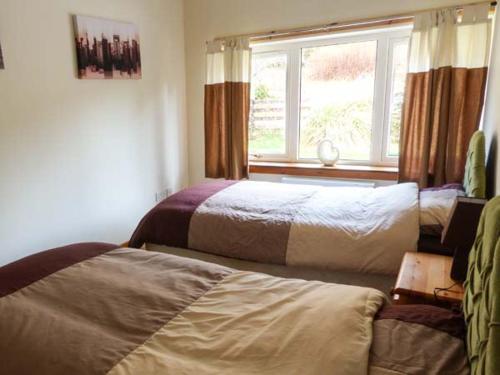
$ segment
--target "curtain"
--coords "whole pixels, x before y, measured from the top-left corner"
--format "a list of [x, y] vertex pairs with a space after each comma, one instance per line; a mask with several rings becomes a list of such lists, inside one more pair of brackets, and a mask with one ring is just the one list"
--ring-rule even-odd
[[251, 52], [248, 39], [235, 39], [237, 40], [215, 41], [207, 43], [207, 69], [205, 89], [205, 173], [206, 177], [216, 178], [237, 179], [248, 178], [248, 129], [250, 98], [250, 66]]
[[415, 17], [414, 28], [410, 39], [409, 66], [403, 108], [400, 144], [399, 171], [399, 180], [419, 182], [420, 187], [437, 186], [448, 183], [462, 182], [464, 173], [468, 143], [474, 131], [478, 129], [483, 105], [490, 46], [491, 23], [488, 18], [489, 4], [465, 6], [460, 16], [455, 9], [445, 9], [421, 14]]

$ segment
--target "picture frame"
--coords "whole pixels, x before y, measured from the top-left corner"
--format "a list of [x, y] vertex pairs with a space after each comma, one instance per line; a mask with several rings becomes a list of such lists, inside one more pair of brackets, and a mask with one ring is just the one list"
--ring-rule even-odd
[[74, 15], [74, 23], [75, 43], [78, 71], [78, 78], [83, 79], [142, 79], [139, 31], [137, 26], [132, 23], [117, 21], [102, 18]]

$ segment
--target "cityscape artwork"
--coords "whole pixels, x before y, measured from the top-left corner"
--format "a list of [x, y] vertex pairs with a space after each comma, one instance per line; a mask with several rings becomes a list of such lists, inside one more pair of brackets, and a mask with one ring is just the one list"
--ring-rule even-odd
[[1, 42], [0, 44], [0, 69], [4, 69], [5, 68], [4, 66], [4, 62], [2, 52]]
[[78, 75], [79, 79], [140, 79], [142, 75], [141, 70], [140, 44], [139, 40], [138, 29], [134, 24], [92, 17], [75, 15], [74, 20], [76, 51], [77, 55]]

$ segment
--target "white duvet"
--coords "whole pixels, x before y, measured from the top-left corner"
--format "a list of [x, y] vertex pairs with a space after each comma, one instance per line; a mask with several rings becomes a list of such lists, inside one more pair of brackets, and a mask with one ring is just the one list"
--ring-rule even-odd
[[419, 235], [418, 186], [412, 183], [406, 183], [397, 185], [372, 189], [343, 187], [319, 189], [311, 198], [305, 207], [300, 209], [292, 225], [288, 244], [287, 263], [291, 265], [305, 265], [365, 272], [397, 274], [404, 252], [415, 251]]
[[227, 256], [265, 262], [283, 262], [289, 265], [311, 266], [330, 269], [389, 274], [397, 274], [404, 252], [415, 251], [419, 235], [419, 214], [418, 187], [413, 182], [377, 188], [307, 186], [263, 182], [245, 181], [226, 188], [211, 197], [198, 207], [191, 220], [189, 232], [189, 248]]

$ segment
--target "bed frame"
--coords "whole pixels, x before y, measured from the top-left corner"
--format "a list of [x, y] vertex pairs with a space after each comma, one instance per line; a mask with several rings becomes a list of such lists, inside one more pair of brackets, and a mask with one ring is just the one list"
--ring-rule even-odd
[[488, 203], [483, 211], [474, 245], [469, 256], [469, 266], [467, 278], [465, 285], [465, 293], [463, 305], [464, 315], [467, 327], [467, 347], [472, 375], [483, 374], [489, 375], [500, 374], [500, 196], [496, 196]]
[[485, 140], [484, 131], [477, 130], [470, 139], [467, 155], [464, 176], [463, 186], [467, 197], [476, 198], [486, 198], [486, 171]]

